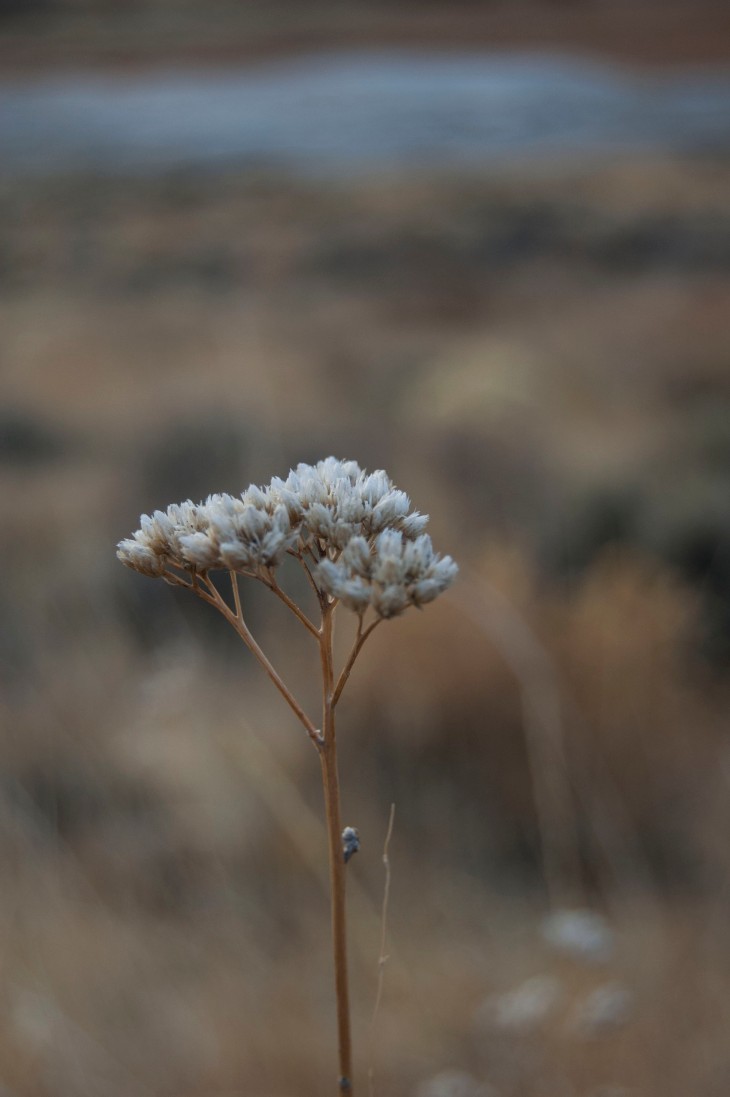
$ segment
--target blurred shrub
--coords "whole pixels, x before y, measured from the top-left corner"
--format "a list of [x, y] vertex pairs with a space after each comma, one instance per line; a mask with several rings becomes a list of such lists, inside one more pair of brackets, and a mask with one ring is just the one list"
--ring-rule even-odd
[[[700, 878], [697, 850], [704, 819], [702, 776], [718, 744], [714, 708], [693, 678], [689, 645], [696, 629], [697, 601], [691, 592], [649, 560], [615, 553], [600, 557], [568, 591], [540, 596], [525, 571], [514, 573], [512, 597], [552, 661], [556, 686], [562, 699], [563, 731], [574, 810], [573, 834], [584, 862], [584, 884], [609, 888], [617, 881], [690, 885]], [[499, 624], [485, 616], [483, 633], [459, 616], [456, 607], [429, 611], [430, 628], [418, 631], [404, 619], [376, 637], [357, 681], [357, 709], [346, 718], [357, 725], [357, 742], [352, 748], [371, 795], [398, 803], [400, 828], [408, 828], [414, 852], [438, 863], [442, 858], [470, 873], [499, 880], [536, 878], [540, 843], [519, 686], [500, 649]]]
[[144, 505], [153, 508], [165, 507], [170, 503], [190, 499], [198, 501], [215, 491], [239, 492], [245, 486], [243, 480], [252, 463], [251, 455], [257, 441], [256, 434], [248, 426], [234, 421], [224, 411], [219, 414], [195, 415], [174, 420], [154, 435], [141, 455], [138, 477]]
[[71, 452], [71, 443], [66, 434], [55, 424], [49, 423], [35, 413], [29, 413], [19, 409], [7, 408], [0, 412], [0, 465], [4, 464], [13, 467], [32, 467], [57, 460]]

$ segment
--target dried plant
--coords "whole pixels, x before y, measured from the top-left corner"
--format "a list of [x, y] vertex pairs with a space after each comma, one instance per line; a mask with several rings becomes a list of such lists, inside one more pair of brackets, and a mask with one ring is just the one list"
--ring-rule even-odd
[[[457, 567], [450, 557], [437, 555], [425, 530], [428, 517], [411, 510], [408, 495], [396, 489], [384, 471], [366, 473], [354, 462], [328, 458], [312, 466], [302, 463], [283, 480], [276, 477], [265, 487], [250, 486], [239, 498], [219, 493], [196, 505], [189, 501], [141, 518], [141, 529], [118, 545], [118, 557], [127, 567], [189, 590], [220, 611], [255, 656], [305, 728], [320, 758], [328, 838], [339, 1055], [338, 1094], [352, 1094], [352, 1063], [347, 966], [345, 886], [347, 864], [360, 845], [354, 827], [342, 829], [334, 712], [356, 659], [368, 637], [382, 620], [397, 616], [411, 606], [420, 607], [437, 598], [456, 578]], [[320, 727], [309, 717], [261, 649], [244, 619], [238, 576], [258, 580], [281, 599], [319, 646], [322, 678], [322, 717]], [[316, 598], [320, 621], [313, 621], [278, 582], [277, 569], [290, 556], [302, 567]], [[339, 672], [335, 667], [333, 644], [334, 617], [339, 604], [356, 614], [357, 628], [352, 648]], [[217, 571], [228, 571], [232, 599], [228, 602], [210, 576]]]

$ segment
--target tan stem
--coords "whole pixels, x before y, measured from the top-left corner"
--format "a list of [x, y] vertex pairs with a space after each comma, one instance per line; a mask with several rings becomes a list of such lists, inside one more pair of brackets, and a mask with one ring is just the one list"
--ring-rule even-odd
[[335, 601], [321, 594], [322, 620], [321, 629], [316, 631], [320, 646], [323, 691], [322, 698], [323, 719], [321, 732], [316, 729], [255, 640], [244, 622], [236, 573], [230, 572], [235, 607], [233, 611], [207, 574], [201, 573], [189, 587], [203, 600], [216, 607], [236, 630], [306, 728], [320, 756], [328, 840], [332, 934], [337, 1015], [339, 1068], [338, 1097], [353, 1097], [352, 1063], [346, 929], [346, 867], [343, 851], [334, 708], [356, 656], [374, 625], [363, 632], [361, 621], [353, 651], [336, 685], [334, 672], [333, 635]]
[[341, 838], [342, 831], [333, 698], [334, 683], [332, 637], [333, 605], [327, 605], [323, 611], [321, 642], [323, 677], [323, 740], [320, 752], [328, 841], [331, 893], [331, 915], [337, 1013], [339, 1063], [338, 1094], [353, 1097], [350, 1017], [347, 960], [346, 921], [346, 871]]

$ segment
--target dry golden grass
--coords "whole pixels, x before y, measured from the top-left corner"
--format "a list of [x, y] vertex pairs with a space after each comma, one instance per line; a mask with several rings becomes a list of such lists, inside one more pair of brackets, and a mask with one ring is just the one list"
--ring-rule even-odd
[[[456, 601], [382, 630], [361, 660], [343, 707], [345, 820], [360, 827], [365, 849], [353, 863], [352, 938], [358, 1054], [363, 1055], [377, 972], [383, 845], [389, 803], [397, 801], [389, 962], [377, 1044], [378, 1097], [416, 1097], [421, 1082], [455, 1067], [507, 1097], [724, 1097], [728, 1087], [727, 806], [722, 558], [730, 450], [721, 413], [728, 403], [727, 165], [647, 162], [546, 179], [388, 180], [318, 190], [273, 179], [195, 178], [124, 184], [80, 179], [5, 191], [14, 215], [2, 226], [6, 289], [0, 307], [4, 418], [0, 425], [4, 565], [0, 827], [3, 1006], [0, 1082], [19, 1097], [314, 1097], [330, 1079], [332, 1013], [316, 766], [303, 733], [206, 609], [121, 572], [112, 550], [143, 508], [244, 485], [330, 451], [387, 469], [433, 516], [434, 536], [468, 564], [476, 621]], [[543, 656], [559, 700], [577, 875], [568, 886], [607, 913], [617, 939], [612, 958], [597, 967], [551, 952], [538, 931], [546, 903], [522, 692], [531, 685], [497, 614], [479, 605], [484, 580], [501, 593]], [[553, 979], [554, 1002], [520, 1030], [497, 1022], [499, 998], [537, 975]], [[268, 648], [305, 693], [316, 689], [305, 657], [258, 600], [251, 611]], [[585, 1030], [586, 996], [616, 981], [631, 999], [626, 1018]], [[707, 562], [692, 539], [699, 525], [719, 556]]]

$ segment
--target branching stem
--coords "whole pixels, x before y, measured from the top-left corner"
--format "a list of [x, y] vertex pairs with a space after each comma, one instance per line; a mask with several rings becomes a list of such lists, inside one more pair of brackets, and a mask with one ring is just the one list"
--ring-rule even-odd
[[292, 612], [315, 638], [319, 639], [319, 630], [301, 609], [279, 585], [272, 571], [269, 569], [267, 586]]
[[363, 618], [362, 615], [358, 618], [358, 629], [354, 644], [346, 662], [340, 674], [332, 696], [332, 705], [335, 707], [346, 684], [355, 661], [363, 646], [368, 638], [380, 622], [381, 618], [377, 618], [367, 627], [363, 630]]
[[260, 647], [249, 630], [243, 618], [236, 574], [231, 572], [234, 600], [237, 612], [233, 612], [207, 574], [200, 575], [204, 587], [197, 585], [192, 588], [203, 600], [215, 606], [232, 626], [255, 657], [305, 728], [315, 746], [320, 751], [322, 743], [322, 735], [300, 705]]
[[335, 723], [335, 707], [359, 652], [378, 621], [363, 629], [363, 617], [359, 617], [357, 635], [346, 664], [335, 681], [333, 642], [334, 618], [337, 601], [318, 590], [306, 563], [301, 560], [317, 593], [321, 611], [321, 625], [319, 630], [285, 592], [281, 590], [271, 573], [265, 583], [288, 607], [319, 643], [322, 678], [322, 732], [316, 728], [255, 640], [244, 619], [236, 571], [230, 571], [234, 609], [229, 605], [206, 572], [194, 574], [189, 584], [170, 571], [165, 577], [170, 583], [186, 587], [219, 610], [243, 640], [306, 729], [319, 754], [321, 766], [327, 832], [330, 876], [332, 935], [337, 1015], [339, 1065], [338, 1097], [353, 1097], [351, 1037], [346, 934], [346, 868], [342, 846], [342, 831]]
[[243, 622], [243, 614], [237, 575], [234, 571], [229, 571], [233, 593], [236, 617], [239, 622]]

